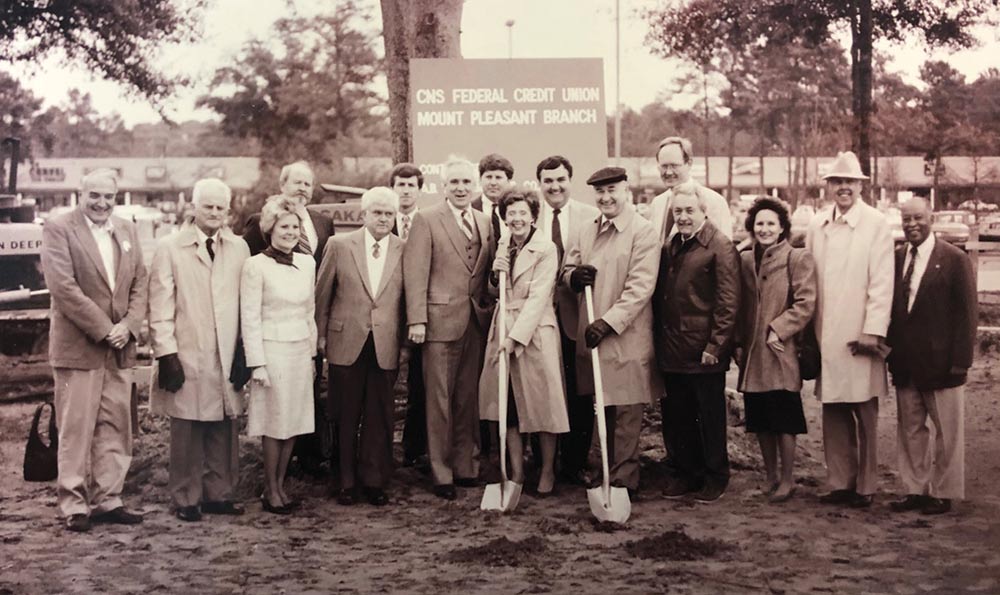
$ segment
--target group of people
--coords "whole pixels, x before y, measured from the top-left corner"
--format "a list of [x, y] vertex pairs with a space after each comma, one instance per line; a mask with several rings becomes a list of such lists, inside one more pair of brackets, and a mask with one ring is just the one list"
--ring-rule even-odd
[[[504, 156], [489, 154], [477, 164], [455, 157], [442, 166], [443, 201], [418, 210], [423, 174], [413, 163], [394, 166], [386, 186], [372, 188], [361, 196], [362, 228], [335, 236], [331, 220], [309, 209], [314, 175], [303, 161], [280, 171], [281, 194], [269, 198], [241, 238], [226, 227], [231, 191], [218, 179], [199, 180], [193, 190], [194, 220], [159, 242], [147, 278], [134, 228], [111, 214], [117, 188], [112, 172], [96, 171], [84, 178], [79, 209], [46, 223], [42, 261], [53, 304], [51, 351], [59, 432], [59, 507], [69, 530], [86, 531], [93, 522], [137, 523], [143, 518], [123, 507], [120, 495], [132, 451], [127, 379], [143, 319], [147, 317], [154, 358], [151, 409], [170, 417], [170, 493], [178, 519], [197, 522], [203, 514], [243, 514], [233, 495], [239, 475], [238, 435], [244, 385], [249, 384], [247, 434], [262, 438], [265, 483], [261, 499], [265, 511], [290, 515], [299, 504], [284, 485], [296, 438], [315, 431], [314, 407], [322, 407], [336, 429], [337, 502], [386, 505], [393, 468], [394, 388], [401, 362], [407, 362], [408, 403], [403, 438], [404, 465], [426, 458], [435, 496], [452, 501], [460, 488], [480, 487], [495, 468], [498, 424], [505, 424], [512, 481], [524, 483], [527, 450], [538, 469], [534, 495], [549, 497], [560, 483], [592, 485], [602, 481], [594, 429], [595, 372], [590, 353], [597, 350], [608, 423], [609, 482], [635, 495], [640, 486], [638, 452], [644, 407], [659, 400], [668, 477], [662, 496], [712, 502], [724, 495], [728, 484], [726, 373], [735, 361], [745, 405], [746, 430], [757, 435], [766, 472], [765, 496], [775, 504], [793, 497], [796, 435], [806, 432], [799, 361], [809, 329], [816, 333], [822, 366], [817, 380], [829, 489], [820, 502], [869, 507], [875, 491], [877, 402], [888, 395], [886, 363], [897, 389], [900, 469], [907, 497], [891, 503], [892, 510], [942, 513], [964, 494], [963, 384], [972, 360], [976, 320], [975, 285], [968, 257], [930, 234], [930, 207], [919, 197], [901, 206], [907, 243], [895, 252], [886, 218], [861, 200], [864, 175], [853, 153], [841, 153], [824, 180], [834, 203], [809, 225], [804, 249], [791, 247], [789, 210], [777, 199], [757, 199], [745, 219], [752, 245], [738, 253], [726, 199], [691, 179], [692, 151], [688, 139], [668, 136], [655, 153], [666, 190], [654, 200], [649, 221], [636, 212], [625, 169], [605, 166], [587, 177], [596, 207], [571, 197], [573, 166], [563, 155], [547, 156], [535, 169], [538, 190], [513, 184], [514, 168]], [[328, 363], [326, 401], [313, 401], [317, 354]], [[501, 420], [498, 387], [506, 383], [509, 405]]]

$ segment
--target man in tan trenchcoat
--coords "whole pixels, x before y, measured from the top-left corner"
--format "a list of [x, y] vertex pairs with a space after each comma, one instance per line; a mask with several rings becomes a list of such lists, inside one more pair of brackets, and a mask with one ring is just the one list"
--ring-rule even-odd
[[818, 291], [815, 325], [821, 353], [821, 371], [816, 387], [823, 404], [823, 437], [830, 492], [820, 498], [823, 503], [848, 505], [855, 508], [870, 507], [876, 486], [878, 398], [889, 394], [883, 350], [890, 318], [894, 281], [893, 243], [888, 223], [884, 216], [861, 200], [863, 174], [856, 156], [849, 151], [839, 154], [829, 173], [825, 176], [827, 193], [833, 196], [835, 204], [815, 217], [807, 231], [806, 246], [816, 259]]
[[[608, 443], [611, 484], [635, 492], [639, 481], [638, 446], [643, 407], [661, 393], [655, 368], [652, 330], [653, 316], [650, 302], [656, 283], [660, 254], [660, 245], [655, 228], [637, 213], [632, 203], [625, 170], [618, 167], [606, 167], [594, 173], [586, 182], [593, 187], [601, 215], [580, 231], [580, 242], [568, 251], [561, 281], [579, 293], [580, 312], [577, 333], [577, 377], [577, 390], [580, 395], [594, 394], [594, 384], [590, 350], [598, 346], [608, 421]], [[588, 324], [584, 291], [586, 285], [593, 287], [595, 320]]]
[[219, 179], [198, 180], [193, 189], [194, 221], [159, 242], [151, 266], [149, 286], [149, 324], [154, 357], [158, 360], [151, 383], [151, 411], [171, 417], [171, 434], [169, 490], [179, 518], [186, 521], [199, 521], [201, 513], [241, 515], [242, 509], [231, 501], [238, 478], [238, 416], [242, 414], [242, 400], [229, 380], [239, 329], [239, 288], [243, 262], [250, 256], [246, 242], [225, 227], [230, 204], [230, 189]]

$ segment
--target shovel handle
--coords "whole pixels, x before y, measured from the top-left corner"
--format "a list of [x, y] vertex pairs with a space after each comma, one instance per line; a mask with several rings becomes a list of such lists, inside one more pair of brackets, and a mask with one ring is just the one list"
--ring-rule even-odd
[[[501, 477], [503, 481], [502, 486], [506, 485], [508, 478], [506, 466], [506, 438], [507, 430], [506, 423], [508, 403], [508, 355], [505, 351], [499, 359], [498, 366], [499, 377], [498, 382], [498, 421]], [[500, 346], [504, 344], [506, 337], [506, 290], [507, 276], [505, 271], [499, 271], [499, 294], [497, 318], [497, 327]]]
[[[602, 488], [605, 494], [606, 501], [610, 503], [610, 491], [609, 466], [607, 448], [607, 431], [603, 383], [598, 348], [594, 347], [591, 351], [592, 365], [594, 378], [595, 398], [595, 406], [598, 425], [598, 432], [601, 449], [602, 469]], [[592, 288], [588, 284], [585, 288], [585, 296], [588, 324], [593, 323], [594, 315]]]

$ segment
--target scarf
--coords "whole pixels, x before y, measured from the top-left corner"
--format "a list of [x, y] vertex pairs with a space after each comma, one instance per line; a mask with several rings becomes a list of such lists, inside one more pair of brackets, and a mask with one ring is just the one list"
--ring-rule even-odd
[[286, 253], [276, 249], [270, 245], [261, 253], [271, 258], [280, 264], [291, 266], [295, 268], [293, 253], [291, 252]]

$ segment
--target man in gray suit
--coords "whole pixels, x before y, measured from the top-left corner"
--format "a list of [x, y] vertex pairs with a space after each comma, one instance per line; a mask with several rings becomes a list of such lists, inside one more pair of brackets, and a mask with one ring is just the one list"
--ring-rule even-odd
[[417, 213], [404, 253], [404, 279], [409, 340], [423, 346], [428, 448], [436, 495], [449, 501], [456, 497], [455, 485], [472, 487], [478, 484], [479, 421], [478, 412], [478, 374], [484, 353], [484, 338], [489, 325], [485, 296], [486, 281], [492, 258], [489, 218], [470, 206], [477, 176], [475, 166], [469, 161], [454, 159], [444, 165], [443, 173], [446, 201]]
[[135, 225], [112, 215], [118, 186], [112, 170], [97, 170], [83, 178], [78, 209], [49, 220], [44, 227], [41, 259], [46, 285], [52, 294], [49, 356], [54, 375], [56, 416], [59, 432], [58, 473], [58, 503], [68, 531], [88, 532], [92, 522], [136, 524], [143, 518], [124, 509], [121, 493], [132, 456], [132, 431], [130, 409], [130, 370], [135, 364], [135, 347], [146, 311], [146, 275]]

